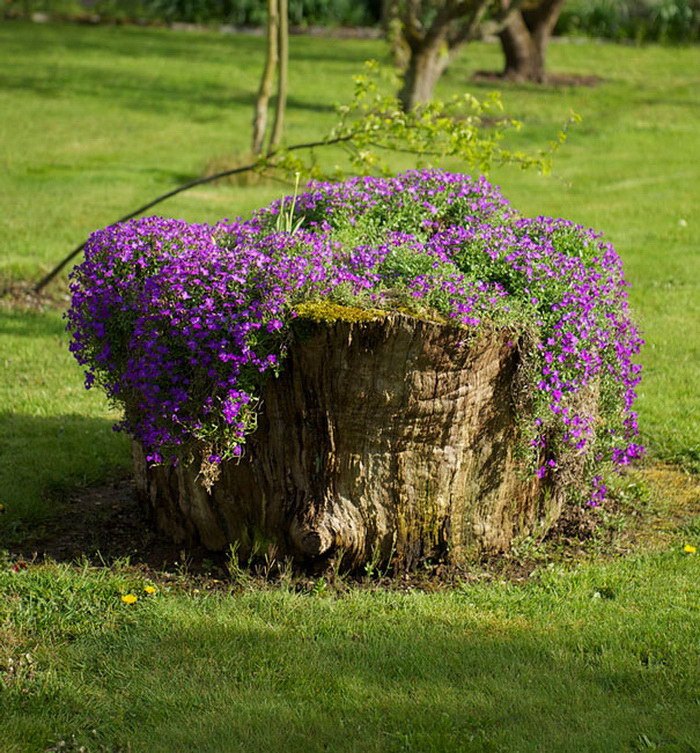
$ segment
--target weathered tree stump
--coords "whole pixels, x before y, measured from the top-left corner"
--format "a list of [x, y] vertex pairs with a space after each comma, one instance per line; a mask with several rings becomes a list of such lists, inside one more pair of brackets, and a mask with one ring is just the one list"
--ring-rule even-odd
[[515, 537], [548, 528], [559, 516], [564, 492], [554, 479], [538, 479], [520, 467], [517, 457], [519, 433], [514, 410], [523, 350], [519, 336], [497, 328], [465, 341], [464, 329], [397, 314], [366, 321], [296, 322], [296, 335], [278, 379], [271, 378], [263, 388], [258, 430], [248, 438], [242, 459], [223, 463], [221, 477], [208, 493], [197, 478], [197, 467], [148, 467], [140, 447], [134, 446], [135, 468], [139, 490], [151, 506], [158, 526], [178, 542], [200, 542], [210, 550], [222, 550], [237, 541], [241, 555], [269, 552], [302, 565], [323, 565], [341, 556], [343, 567], [355, 568], [367, 562], [392, 562], [407, 569], [426, 559], [458, 564], [478, 552], [505, 550]]

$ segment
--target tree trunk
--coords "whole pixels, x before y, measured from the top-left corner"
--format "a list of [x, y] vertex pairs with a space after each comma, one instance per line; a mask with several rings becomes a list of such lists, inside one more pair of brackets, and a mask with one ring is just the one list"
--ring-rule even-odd
[[408, 63], [403, 78], [403, 84], [398, 96], [399, 100], [404, 111], [408, 112], [418, 105], [426, 104], [432, 98], [435, 85], [446, 68], [449, 61], [449, 51], [445, 40], [437, 40], [429, 45], [422, 45], [411, 48]]
[[499, 35], [505, 60], [503, 76], [511, 80], [544, 83], [546, 76], [545, 67], [546, 49], [553, 30], [565, 0], [543, 0], [533, 7], [515, 11], [509, 17]]
[[288, 0], [278, 0], [279, 4], [278, 47], [278, 90], [273, 127], [268, 148], [268, 153], [273, 151], [279, 144], [283, 131], [287, 97], [289, 44], [288, 21]]
[[530, 32], [520, 12], [514, 12], [508, 22], [498, 34], [504, 55], [505, 63], [502, 77], [516, 81], [539, 81], [544, 74], [543, 60], [538, 59], [537, 50]]
[[389, 46], [391, 58], [394, 66], [401, 71], [405, 70], [408, 64], [410, 53], [410, 48], [406, 41], [402, 32], [402, 25], [398, 0], [382, 0], [381, 13], [381, 23], [385, 38]]
[[458, 565], [478, 552], [505, 550], [516, 536], [545, 531], [560, 515], [565, 483], [581, 474], [573, 456], [566, 472], [540, 480], [525, 472], [516, 459], [520, 436], [514, 412], [525, 340], [516, 333], [493, 329], [469, 341], [463, 329], [397, 314], [364, 320], [320, 322], [299, 318], [294, 323], [294, 336], [280, 376], [264, 384], [258, 430], [247, 439], [243, 459], [223, 463], [221, 476], [208, 493], [196, 477], [196, 467], [147, 467], [141, 448], [134, 445], [137, 486], [152, 508], [157, 524], [177, 542], [201, 543], [211, 550], [223, 550], [235, 541], [243, 558], [255, 553], [291, 559], [300, 566], [317, 569], [339, 560], [343, 568], [355, 569], [369, 562], [392, 563], [400, 569], [414, 567], [426, 559]]
[[267, 54], [265, 64], [255, 105], [253, 123], [252, 150], [254, 154], [260, 154], [264, 143], [267, 120], [267, 113], [268, 105], [272, 92], [275, 74], [278, 62], [279, 7], [278, 0], [267, 0]]

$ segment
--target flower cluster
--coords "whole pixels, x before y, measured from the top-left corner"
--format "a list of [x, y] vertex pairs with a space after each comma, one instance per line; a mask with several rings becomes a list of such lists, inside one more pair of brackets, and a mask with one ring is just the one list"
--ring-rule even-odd
[[[356, 178], [340, 183], [313, 183], [294, 201], [294, 232], [279, 231], [278, 215], [288, 211], [290, 196], [258, 211], [251, 219], [208, 225], [158, 218], [137, 219], [92, 234], [83, 261], [71, 274], [72, 304], [67, 316], [73, 354], [86, 369], [86, 387], [97, 382], [124, 411], [123, 427], [144, 445], [150, 462], [190, 460], [198, 453], [210, 465], [240, 453], [247, 434], [255, 428], [256, 402], [262, 380], [282, 367], [288, 330], [299, 304], [324, 298], [347, 305], [439, 315], [473, 332], [485, 324], [522, 329], [535, 344], [527, 358], [532, 397], [521, 419], [538, 476], [554, 473], [564, 452], [574, 452], [586, 459], [590, 473], [589, 503], [596, 504], [606, 496], [599, 470], [605, 460], [626, 465], [643, 451], [634, 441], [638, 429], [633, 405], [640, 368], [633, 360], [642, 343], [627, 311], [626, 287], [619, 257], [596, 233], [564, 220], [522, 218], [487, 180], [426, 169], [389, 178]], [[591, 391], [597, 396], [593, 403], [580, 398]]]

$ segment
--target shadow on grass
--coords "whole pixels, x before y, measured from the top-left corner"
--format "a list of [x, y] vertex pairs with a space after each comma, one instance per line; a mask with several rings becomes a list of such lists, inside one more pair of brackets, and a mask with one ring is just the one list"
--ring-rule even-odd
[[[149, 73], [147, 69], [140, 73], [115, 71], [97, 67], [62, 65], [59, 71], [49, 71], [5, 68], [0, 74], [0, 88], [30, 92], [39, 97], [101, 97], [112, 103], [117, 103], [138, 111], [159, 113], [168, 112], [185, 112], [196, 122], [228, 119], [232, 104], [252, 109], [255, 98], [254, 92], [232, 91], [232, 85], [212, 82], [202, 87], [193, 87], [188, 81], [162, 80]], [[309, 112], [333, 112], [332, 105], [292, 96], [287, 99], [287, 109]], [[220, 110], [216, 115], [212, 115], [211, 109]], [[206, 108], [198, 112], [196, 108]]]
[[[42, 311], [20, 311], [0, 310], [0, 336], [5, 335], [13, 337], [19, 336], [32, 338], [43, 337], [64, 337], [65, 327], [63, 320], [58, 316], [48, 316]], [[12, 358], [12, 353], [9, 349], [8, 352], [2, 354], [7, 358]]]
[[[127, 27], [113, 28], [87, 28], [68, 25], [44, 27], [35, 27], [32, 41], [36, 62], [30, 67], [12, 64], [13, 36], [4, 35], [3, 42], [8, 55], [0, 73], [0, 88], [32, 93], [37, 96], [54, 98], [99, 96], [107, 101], [145, 112], [186, 112], [194, 122], [229, 118], [231, 105], [252, 107], [265, 48], [264, 39], [250, 36], [209, 36], [172, 34], [166, 31]], [[330, 40], [295, 40], [292, 63], [342, 61], [360, 65], [366, 56], [357, 53], [352, 46], [338, 44]], [[318, 102], [319, 90], [314, 90], [308, 99], [292, 91], [288, 101], [288, 109], [310, 112], [330, 112], [336, 92], [328, 92], [326, 105]], [[163, 64], [169, 58], [192, 61], [196, 66], [211, 66], [210, 80], [195, 84], [194, 80]], [[221, 70], [230, 70], [230, 76], [221, 77]], [[18, 40], [17, 55], [24, 49]], [[27, 40], [22, 33], [19, 40]]]
[[[3, 46], [10, 53], [19, 52], [26, 39], [28, 25], [31, 30], [32, 46], [37, 56], [68, 49], [74, 54], [88, 55], [94, 53], [100, 56], [104, 53], [115, 59], [142, 60], [165, 57], [184, 59], [193, 59], [201, 63], [217, 63], [230, 65], [232, 56], [243, 56], [258, 55], [262, 61], [265, 49], [264, 38], [251, 35], [185, 34], [160, 28], [128, 26], [87, 26], [67, 23], [53, 23], [41, 26], [12, 22], [7, 24]], [[13, 28], [19, 33], [13, 34]]]
[[[0, 88], [30, 92], [39, 97], [101, 97], [112, 103], [125, 105], [139, 111], [154, 112], [173, 112], [187, 110], [194, 115], [193, 108], [200, 107], [222, 108], [230, 106], [232, 99], [230, 86], [211, 82], [204, 87], [193, 87], [185, 81], [163, 80], [145, 70], [139, 73], [65, 64], [57, 71], [37, 69], [33, 70], [5, 68], [0, 75]], [[241, 100], [252, 101], [252, 95], [238, 95]]]
[[[110, 57], [141, 60], [166, 57], [192, 60], [197, 63], [239, 67], [252, 58], [257, 59], [261, 68], [265, 53], [266, 43], [264, 34], [222, 34], [215, 32], [183, 33], [162, 28], [108, 25], [87, 27], [68, 23], [53, 23], [43, 27], [32, 26], [32, 45], [38, 56], [62, 48], [69, 48], [72, 54], [108, 53]], [[290, 40], [290, 57], [294, 62], [305, 61], [329, 63], [343, 62], [360, 64], [369, 57], [377, 57], [377, 49], [384, 50], [383, 43], [377, 40], [354, 39], [352, 46], [332, 38], [314, 38], [303, 35], [291, 35]], [[24, 35], [5, 34], [4, 47], [10, 52], [14, 49], [19, 53]], [[19, 29], [27, 24], [15, 24], [7, 25]]]
[[[126, 435], [113, 432], [111, 420], [70, 414], [48, 417], [38, 417], [6, 413], [0, 415], [0, 456], [4, 460], [0, 472], [0, 503], [4, 505], [5, 514], [0, 517], [0, 546], [25, 559], [48, 558], [61, 562], [69, 562], [85, 557], [98, 564], [128, 557], [135, 564], [144, 564], [156, 569], [167, 568], [182, 559], [183, 546], [174, 544], [153, 529], [148, 511], [140, 502], [131, 475], [130, 445]], [[196, 545], [185, 547], [194, 572], [200, 569], [204, 560], [223, 564], [224, 555], [214, 556]]]
[[[461, 751], [633, 751], [651, 748], [677, 753], [697, 751], [696, 691], [684, 681], [692, 660], [680, 653], [667, 662], [650, 666], [644, 657], [673, 640], [653, 633], [651, 622], [637, 622], [620, 631], [621, 613], [600, 617], [595, 625], [587, 625], [588, 608], [574, 626], [546, 618], [548, 596], [531, 592], [522, 594], [532, 612], [527, 620], [516, 606], [512, 617], [501, 616], [496, 593], [477, 611], [465, 606], [470, 594], [455, 597], [376, 594], [320, 603], [308, 597], [260, 593], [233, 599], [182, 600], [162, 607], [156, 601], [140, 620], [136, 606], [131, 629], [113, 629], [79, 640], [61, 651], [65, 664], [59, 680], [69, 685], [90, 676], [89, 704], [79, 703], [73, 693], [34, 694], [10, 714], [27, 714], [45, 728], [49, 718], [70, 719], [74, 730], [98, 728], [104, 743], [132, 744], [136, 750], [260, 751]], [[188, 710], [188, 724], [182, 725], [182, 709]]]
[[116, 476], [124, 474], [129, 466], [129, 451], [125, 437], [112, 432], [113, 421], [103, 418], [92, 418], [74, 414], [40, 417], [6, 412], [0, 414], [0, 501], [4, 506], [4, 514], [0, 519], [0, 538], [5, 544], [43, 536], [49, 531], [58, 532], [55, 522], [81, 492], [92, 485], [105, 483]]

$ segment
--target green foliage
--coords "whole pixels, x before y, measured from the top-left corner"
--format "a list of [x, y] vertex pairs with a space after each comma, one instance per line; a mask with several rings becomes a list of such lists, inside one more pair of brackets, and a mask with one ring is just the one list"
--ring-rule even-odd
[[300, 227], [305, 220], [305, 216], [295, 219], [294, 215], [299, 186], [300, 174], [296, 172], [295, 179], [294, 192], [291, 200], [287, 206], [284, 199], [278, 215], [275, 228], [277, 232], [285, 232], [293, 235]]
[[[97, 16], [104, 20], [143, 20], [203, 24], [226, 24], [238, 27], [264, 26], [266, 17], [266, 0], [5, 0], [3, 12], [6, 17], [29, 16], [33, 13], [45, 13], [57, 18], [83, 18], [87, 16]], [[365, 0], [288, 0], [289, 22], [295, 26], [367, 26], [378, 23], [378, 5]]]
[[618, 41], [632, 41], [638, 44], [652, 42], [679, 43], [690, 43], [700, 41], [700, 0], [592, 0], [569, 0], [564, 6], [555, 29], [555, 34], [570, 35], [575, 34], [612, 39]]
[[377, 61], [367, 61], [364, 73], [354, 77], [355, 90], [350, 104], [335, 107], [340, 120], [321, 141], [327, 145], [338, 143], [345, 151], [348, 166], [340, 166], [329, 172], [319, 165], [314, 154], [300, 156], [290, 150], [260, 158], [258, 168], [261, 172], [276, 169], [317, 179], [336, 180], [348, 175], [390, 175], [393, 171], [390, 161], [393, 154], [408, 154], [417, 168], [428, 168], [456, 158], [461, 164], [485, 174], [495, 166], [515, 164], [524, 169], [536, 168], [543, 173], [549, 172], [552, 155], [566, 139], [568, 127], [580, 118], [573, 113], [564, 129], [560, 130], [557, 139], [549, 142], [548, 148], [530, 152], [508, 149], [502, 145], [508, 131], [518, 130], [522, 124], [515, 119], [494, 116], [504, 109], [499, 94], [493, 93], [481, 101], [469, 93], [419, 106], [408, 112], [404, 112], [397, 97], [385, 93], [386, 88], [396, 92], [397, 84], [394, 72], [381, 69]]
[[[0, 18], [27, 18], [36, 13], [43, 13], [54, 19], [74, 19], [99, 18], [104, 21], [135, 21], [157, 23], [188, 23], [213, 26], [222, 24], [236, 27], [265, 26], [266, 0], [5, 0], [0, 11]], [[565, 36], [587, 36], [639, 43], [657, 42], [668, 43], [691, 43], [700, 40], [700, 0], [567, 0], [556, 25], [555, 34]], [[379, 3], [368, 0], [289, 0], [289, 19], [293, 26], [357, 27], [378, 26], [380, 18]], [[437, 7], [426, 4], [423, 8], [422, 24], [430, 26]]]

